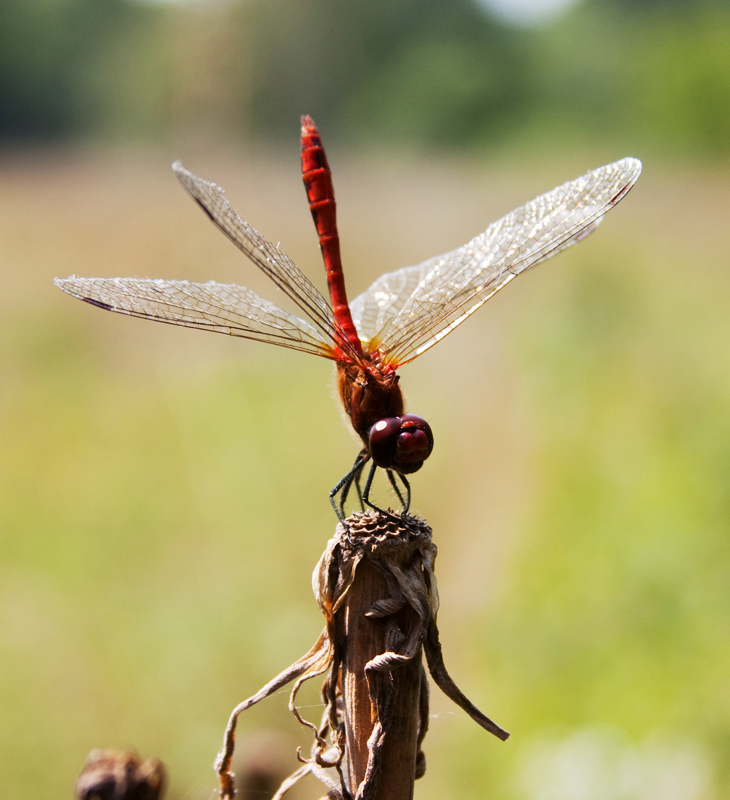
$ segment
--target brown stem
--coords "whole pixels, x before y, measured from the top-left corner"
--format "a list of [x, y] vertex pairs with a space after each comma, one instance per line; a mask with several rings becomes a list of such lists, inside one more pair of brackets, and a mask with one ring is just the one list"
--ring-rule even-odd
[[[420, 617], [406, 604], [393, 615], [372, 618], [368, 612], [378, 604], [392, 597], [392, 585], [380, 570], [364, 559], [359, 566], [336, 626], [342, 654], [340, 676], [344, 706], [344, 716], [350, 791], [360, 800], [408, 800], [412, 798], [420, 720], [421, 670]], [[416, 642], [398, 657], [398, 651], [413, 638], [409, 635], [416, 630]]]

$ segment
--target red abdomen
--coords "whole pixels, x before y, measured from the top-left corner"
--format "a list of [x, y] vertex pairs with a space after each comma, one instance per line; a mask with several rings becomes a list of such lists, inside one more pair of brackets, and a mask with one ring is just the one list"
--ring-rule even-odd
[[331, 302], [335, 319], [345, 340], [336, 342], [339, 358], [343, 355], [342, 350], [363, 354], [361, 343], [352, 319], [347, 298], [341, 260], [339, 239], [336, 218], [336, 208], [331, 173], [317, 128], [309, 116], [303, 116], [301, 120], [302, 162], [302, 173], [311, 211], [316, 227], [325, 265]]

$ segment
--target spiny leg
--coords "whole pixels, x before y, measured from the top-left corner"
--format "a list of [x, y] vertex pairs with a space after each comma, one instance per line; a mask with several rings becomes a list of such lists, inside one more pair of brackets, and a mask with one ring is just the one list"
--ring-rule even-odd
[[408, 509], [405, 508], [406, 503], [404, 500], [399, 487], [398, 486], [394, 476], [394, 471], [390, 469], [387, 469], [386, 472], [388, 479], [398, 498], [401, 504], [404, 508], [404, 511]]
[[[387, 476], [402, 505], [402, 509], [401, 514], [407, 514], [410, 508], [411, 496], [411, 489], [408, 481], [403, 474], [400, 473], [393, 470], [387, 470]], [[406, 491], [406, 499], [404, 500], [401, 492], [396, 482], [395, 475], [399, 477]]]
[[382, 509], [370, 502], [369, 498], [370, 492], [376, 469], [376, 464], [373, 462], [369, 471], [363, 493], [363, 500], [369, 507], [377, 511], [384, 513]]
[[[403, 506], [402, 514], [407, 514], [409, 511], [411, 500], [411, 488], [409, 482], [404, 475], [398, 473], [399, 476], [406, 490], [406, 501]], [[399, 495], [400, 498], [400, 492]]]
[[397, 522], [400, 522], [400, 517], [390, 511], [383, 509], [370, 501], [369, 496], [377, 466], [374, 462], [369, 472], [363, 492], [363, 500], [365, 504], [374, 510]]
[[349, 481], [343, 486], [339, 502], [339, 508], [343, 515], [345, 514], [345, 504], [351, 488], [353, 484], [355, 485], [359, 500], [361, 510], [364, 511], [364, 507], [362, 499], [362, 492], [360, 484], [361, 476], [364, 465], [364, 461], [355, 469], [351, 470], [352, 474]]
[[[363, 464], [353, 480], [357, 493], [361, 511], [363, 512], [365, 511], [365, 507], [363, 499], [363, 493], [361, 483], [362, 469], [364, 468], [364, 464]], [[344, 497], [342, 502], [344, 506]]]
[[[328, 495], [332, 506], [340, 522], [343, 522], [345, 518], [344, 505], [351, 486], [354, 481], [358, 482], [364, 465], [369, 459], [369, 455], [367, 451], [363, 450], [358, 455], [352, 467], [348, 472], [333, 488]], [[342, 494], [339, 505], [335, 499], [340, 491]], [[358, 484], [358, 495], [359, 493], [359, 482]]]

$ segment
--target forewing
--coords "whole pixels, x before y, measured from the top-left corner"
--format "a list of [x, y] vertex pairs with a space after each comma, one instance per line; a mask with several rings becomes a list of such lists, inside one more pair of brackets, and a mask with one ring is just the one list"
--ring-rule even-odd
[[55, 279], [56, 285], [69, 294], [104, 309], [140, 318], [261, 341], [334, 359], [333, 348], [314, 326], [257, 295], [244, 287], [228, 284], [126, 278], [87, 278], [71, 276], [65, 279]]
[[371, 342], [370, 348], [379, 350], [384, 362], [399, 366], [412, 360], [446, 336], [514, 277], [583, 238], [597, 226], [606, 212], [623, 198], [637, 180], [641, 170], [641, 162], [633, 158], [627, 158], [588, 173], [551, 191], [512, 212], [461, 248], [418, 265], [384, 275], [352, 303], [353, 317], [363, 340]]
[[242, 218], [230, 205], [223, 189], [214, 183], [203, 180], [187, 170], [178, 162], [174, 162], [173, 169], [181, 184], [203, 209], [218, 228], [273, 281], [304, 313], [327, 339], [334, 341], [336, 323], [329, 305], [323, 296], [306, 276], [286, 254]]

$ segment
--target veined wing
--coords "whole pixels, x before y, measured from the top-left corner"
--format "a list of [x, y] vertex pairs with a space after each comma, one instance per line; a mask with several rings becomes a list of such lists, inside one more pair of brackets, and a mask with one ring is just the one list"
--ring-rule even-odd
[[307, 277], [285, 253], [250, 225], [231, 207], [222, 188], [215, 184], [201, 179], [184, 168], [180, 162], [174, 162], [173, 169], [181, 184], [203, 209], [218, 228], [246, 255], [302, 310], [324, 337], [334, 343], [337, 325], [328, 302]]
[[104, 309], [140, 318], [266, 342], [328, 358], [335, 359], [332, 346], [313, 325], [282, 309], [241, 286], [211, 282], [206, 283], [128, 278], [87, 278], [71, 276], [65, 279], [55, 279], [56, 285], [69, 294]]
[[512, 212], [461, 248], [418, 265], [384, 275], [351, 304], [353, 318], [363, 341], [370, 341], [370, 350], [378, 349], [386, 363], [399, 366], [412, 360], [446, 336], [514, 277], [583, 238], [596, 228], [605, 213], [622, 199], [635, 183], [641, 171], [641, 161], [627, 158], [588, 173], [549, 192]]

